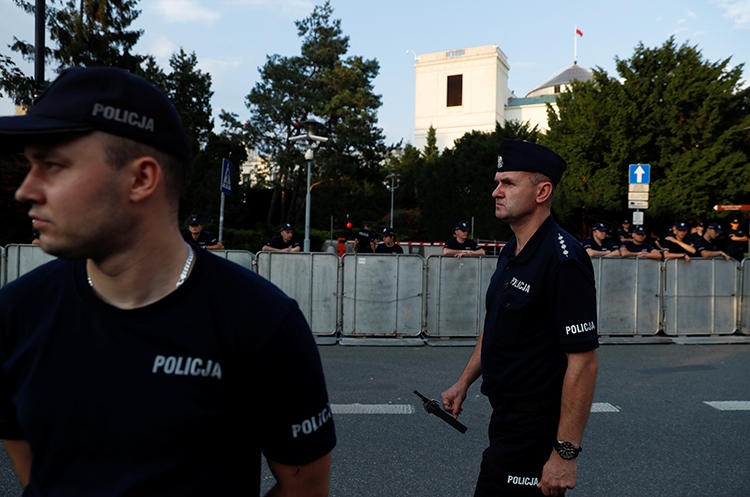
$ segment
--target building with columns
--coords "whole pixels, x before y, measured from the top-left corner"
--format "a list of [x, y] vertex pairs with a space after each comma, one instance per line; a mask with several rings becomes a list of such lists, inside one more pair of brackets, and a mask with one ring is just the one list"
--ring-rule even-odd
[[424, 148], [428, 131], [431, 125], [436, 131], [436, 145], [439, 150], [453, 146], [454, 141], [472, 130], [492, 132], [497, 122], [502, 123], [512, 120], [527, 122], [532, 126], [537, 125], [542, 132], [548, 130], [546, 104], [550, 103], [556, 109], [556, 97], [570, 87], [571, 80], [587, 81], [593, 79], [593, 73], [575, 63], [556, 74], [522, 98], [515, 97], [508, 88], [508, 76], [510, 68], [507, 57], [497, 45], [480, 46], [418, 55], [415, 63], [416, 79], [414, 146], [419, 149]]

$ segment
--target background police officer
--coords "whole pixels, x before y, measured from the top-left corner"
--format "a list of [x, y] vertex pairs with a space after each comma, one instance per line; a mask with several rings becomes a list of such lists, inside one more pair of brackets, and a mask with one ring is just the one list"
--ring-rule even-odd
[[359, 230], [355, 239], [355, 252], [360, 253], [373, 253], [375, 249], [376, 234], [371, 229], [371, 222], [365, 221], [363, 224], [363, 228]]
[[403, 250], [401, 246], [395, 243], [395, 232], [391, 227], [383, 229], [382, 233], [383, 239], [383, 243], [378, 244], [376, 248], [375, 253], [387, 254], [403, 254]]
[[460, 414], [469, 386], [482, 374], [482, 392], [487, 395], [493, 408], [489, 430], [490, 446], [484, 451], [475, 496], [522, 495], [561, 495], [576, 484], [577, 468], [576, 459], [593, 397], [597, 365], [595, 350], [598, 346], [595, 289], [591, 260], [576, 239], [559, 227], [550, 215], [553, 190], [567, 165], [558, 155], [542, 146], [525, 142], [506, 140], [500, 146], [494, 192], [496, 217], [509, 224], [515, 236], [502, 250], [487, 293], [487, 311], [483, 332], [459, 380], [441, 395], [445, 409], [455, 415]]
[[274, 251], [301, 252], [301, 247], [299, 241], [294, 236], [294, 229], [292, 225], [288, 223], [281, 226], [279, 235], [272, 237], [262, 248], [263, 251]]
[[611, 239], [607, 237], [607, 227], [602, 223], [597, 221], [592, 228], [592, 236], [586, 239], [582, 243], [582, 245], [590, 257], [599, 256], [606, 256], [608, 257], [620, 255], [619, 248], [619, 243], [615, 243]]
[[452, 255], [459, 258], [465, 255], [485, 255], [484, 249], [479, 246], [476, 241], [468, 238], [468, 223], [464, 221], [458, 221], [454, 228], [454, 236], [445, 242], [443, 249], [443, 255]]

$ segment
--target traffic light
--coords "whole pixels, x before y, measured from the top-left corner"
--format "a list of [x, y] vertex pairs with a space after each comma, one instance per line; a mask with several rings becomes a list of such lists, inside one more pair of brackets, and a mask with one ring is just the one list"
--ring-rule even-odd
[[346, 229], [351, 229], [352, 227], [352, 223], [350, 219], [350, 215], [348, 213], [346, 216], [346, 221], [345, 225]]

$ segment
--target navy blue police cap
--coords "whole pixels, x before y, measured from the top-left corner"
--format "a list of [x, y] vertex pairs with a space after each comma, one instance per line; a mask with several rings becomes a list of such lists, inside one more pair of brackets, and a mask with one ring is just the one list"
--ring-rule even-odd
[[600, 222], [598, 222], [594, 224], [592, 228], [593, 230], [598, 231], [606, 232], [607, 230], [606, 226], [602, 223]]
[[188, 224], [190, 226], [197, 226], [202, 224], [199, 218], [194, 216], [189, 219]]
[[687, 223], [683, 222], [679, 222], [675, 224], [675, 226], [678, 231], [687, 230], [688, 228], [688, 227]]
[[721, 225], [717, 223], [713, 222], [709, 223], [708, 222], [707, 229], [712, 229], [718, 233], [721, 233], [722, 231]]
[[458, 222], [457, 222], [454, 228], [454, 230], [468, 231], [468, 223], [464, 221], [460, 221]]
[[289, 223], [286, 223], [281, 226], [280, 231], [292, 231], [293, 229], [293, 225]]
[[497, 164], [497, 172], [517, 171], [536, 172], [544, 174], [555, 184], [559, 182], [567, 166], [564, 160], [557, 154], [551, 150], [538, 144], [524, 141], [505, 139], [501, 144], [498, 151]]
[[4, 143], [23, 146], [24, 140], [17, 141], [17, 137], [46, 136], [79, 132], [100, 131], [133, 140], [184, 160], [189, 159], [190, 151], [187, 137], [183, 129], [180, 117], [170, 100], [158, 89], [146, 80], [123, 69], [112, 67], [73, 67], [62, 72], [31, 106], [25, 115], [0, 117], [0, 136], [4, 138]]
[[636, 226], [633, 231], [634, 234], [645, 235], [646, 235], [646, 231], [644, 227], [642, 226]]
[[382, 235], [385, 236], [390, 236], [395, 235], [395, 232], [393, 228], [387, 227], [382, 230]]

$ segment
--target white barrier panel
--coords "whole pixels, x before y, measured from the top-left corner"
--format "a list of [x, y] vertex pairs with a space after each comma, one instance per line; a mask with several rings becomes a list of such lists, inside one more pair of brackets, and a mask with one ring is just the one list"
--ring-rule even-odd
[[624, 258], [592, 257], [595, 276], [597, 299], [598, 331], [601, 336], [640, 336], [657, 334], [660, 328], [661, 265], [659, 260], [636, 258]]
[[432, 337], [471, 337], [478, 338], [484, 324], [485, 312], [485, 299], [488, 286], [497, 264], [498, 257], [479, 257], [467, 256], [460, 258], [449, 256], [432, 256], [427, 259], [427, 334]]
[[739, 278], [738, 263], [732, 259], [728, 262], [721, 259], [703, 259], [697, 258], [687, 262], [680, 260], [665, 260], [665, 288], [664, 295], [665, 317], [664, 327], [666, 335], [709, 335], [732, 334], [736, 328], [738, 285]]
[[423, 328], [424, 284], [423, 272], [424, 260], [420, 255], [377, 254], [367, 255], [343, 255], [343, 277], [342, 332], [347, 335], [360, 336], [418, 336]]
[[740, 294], [740, 310], [741, 308], [739, 331], [743, 334], [750, 335], [750, 258], [746, 258], [741, 262], [742, 272], [742, 290]]
[[16, 245], [7, 245], [5, 252], [6, 258], [5, 284], [9, 283], [26, 273], [56, 258], [44, 252], [40, 246], [31, 244], [18, 244]]
[[256, 256], [258, 273], [276, 285], [289, 296], [297, 301], [314, 334], [319, 335], [332, 335], [337, 331], [338, 303], [338, 267], [339, 259], [337, 255], [325, 253], [259, 252]]
[[255, 255], [251, 252], [243, 250], [211, 250], [210, 252], [220, 257], [224, 258], [241, 266], [251, 271], [255, 271], [254, 265]]

